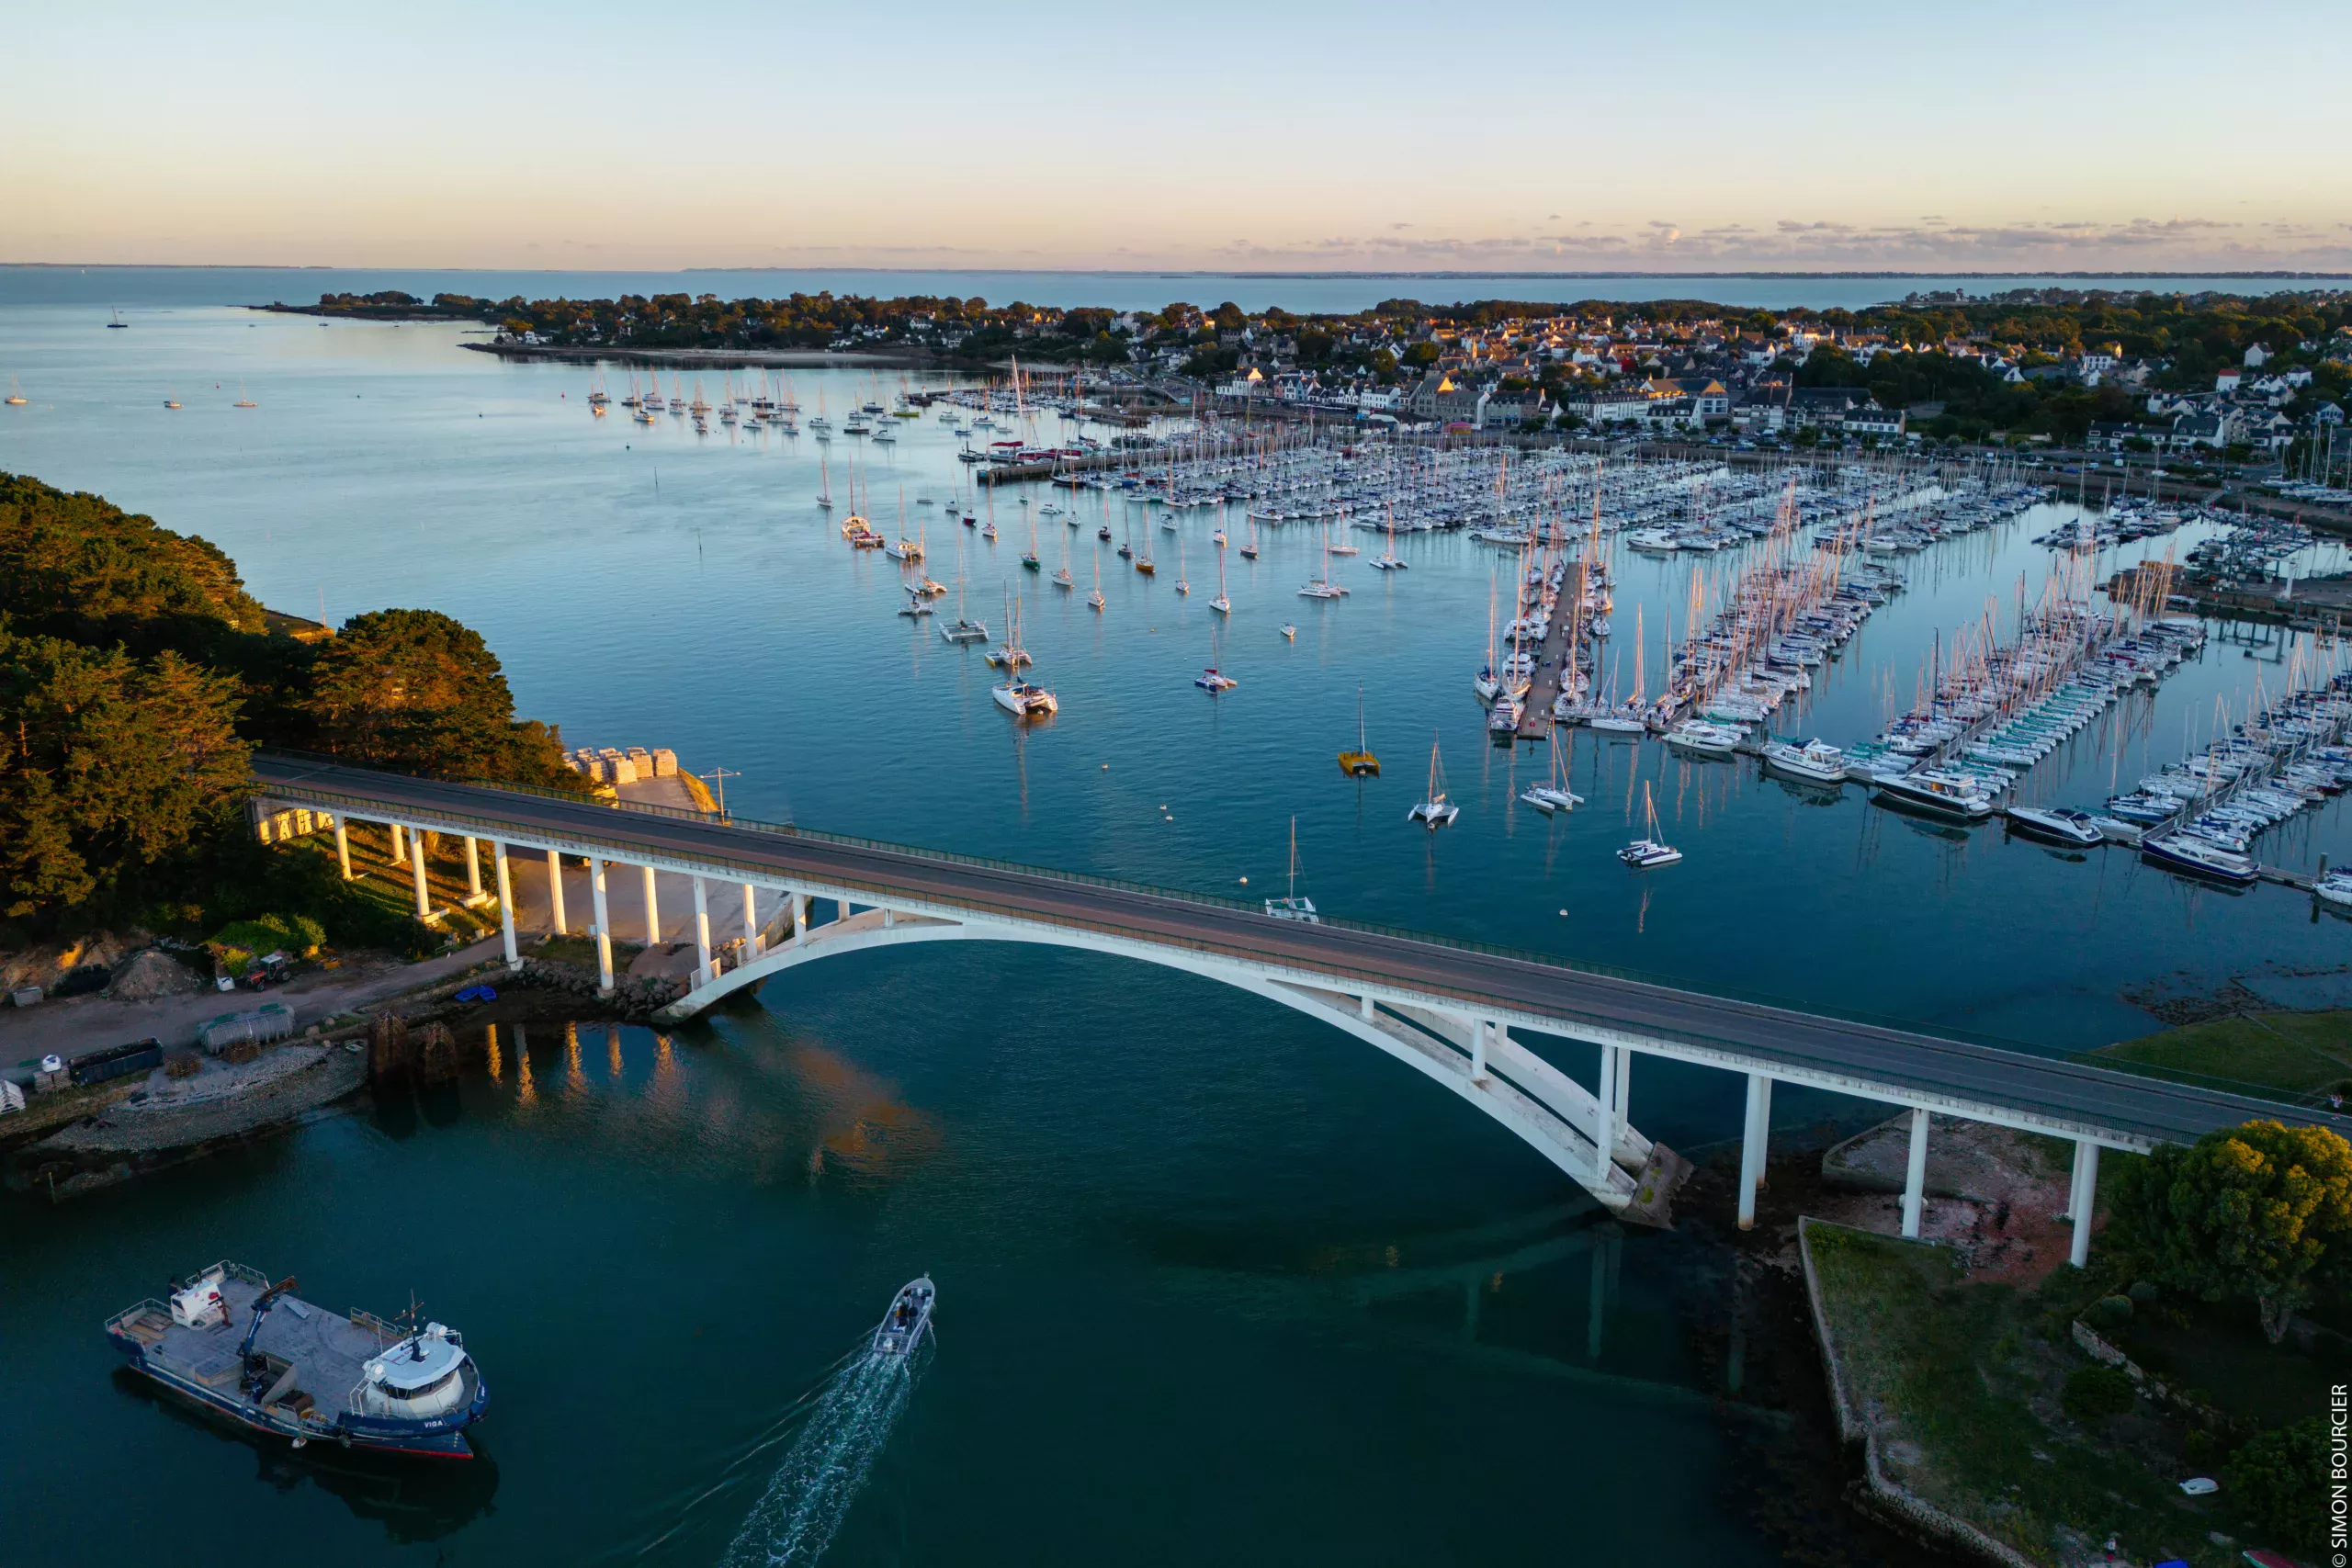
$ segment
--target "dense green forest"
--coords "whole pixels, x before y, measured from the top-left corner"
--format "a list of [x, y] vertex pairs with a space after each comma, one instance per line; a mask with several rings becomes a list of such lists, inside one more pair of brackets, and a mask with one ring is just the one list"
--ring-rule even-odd
[[206, 540], [177, 534], [90, 494], [64, 492], [28, 478], [0, 473], [0, 942], [130, 921], [193, 935], [266, 910], [311, 913], [344, 941], [382, 940], [380, 909], [327, 879], [318, 857], [271, 856], [257, 844], [243, 818], [249, 755], [263, 745], [322, 751], [401, 771], [580, 789], [553, 730], [516, 717], [498, 661], [476, 632], [436, 612], [393, 609], [352, 617], [334, 637], [303, 638], [246, 592], [230, 558]]

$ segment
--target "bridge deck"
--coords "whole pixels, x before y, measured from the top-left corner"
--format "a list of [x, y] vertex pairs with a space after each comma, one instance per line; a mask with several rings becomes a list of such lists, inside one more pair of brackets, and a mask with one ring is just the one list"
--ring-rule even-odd
[[269, 799], [526, 841], [550, 839], [598, 847], [625, 862], [633, 853], [706, 865], [713, 876], [852, 890], [878, 904], [899, 899], [1187, 950], [1243, 964], [1295, 965], [1337, 985], [1390, 987], [1542, 1016], [1567, 1027], [1657, 1042], [1735, 1066], [1850, 1080], [1857, 1094], [1952, 1102], [2066, 1123], [2127, 1142], [2182, 1141], [2259, 1116], [2324, 1124], [2352, 1134], [2352, 1122], [2203, 1086], [2176, 1083], [1975, 1042], [1713, 995], [1511, 953], [1343, 923], [1301, 924], [1215, 899], [779, 828], [638, 810], [261, 754], [253, 767]]

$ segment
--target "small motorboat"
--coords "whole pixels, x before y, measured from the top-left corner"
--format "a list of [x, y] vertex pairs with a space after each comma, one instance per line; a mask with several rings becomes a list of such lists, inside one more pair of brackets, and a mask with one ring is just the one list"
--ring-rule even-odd
[[926, 1274], [901, 1287], [873, 1337], [872, 1349], [874, 1356], [902, 1359], [914, 1350], [929, 1330], [933, 1307], [935, 1300], [935, 1286]]
[[1287, 640], [1295, 640], [1297, 629], [1294, 624], [1284, 623], [1279, 628], [1281, 635]]
[[2340, 908], [2352, 908], [2352, 873], [2333, 872], [2315, 880], [2312, 890], [2316, 898], [2326, 904]]

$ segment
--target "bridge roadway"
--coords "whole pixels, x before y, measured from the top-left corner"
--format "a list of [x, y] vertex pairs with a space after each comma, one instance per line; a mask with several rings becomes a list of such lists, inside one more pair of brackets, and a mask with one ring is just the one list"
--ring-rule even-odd
[[1864, 1096], [2135, 1150], [2265, 1116], [2324, 1124], [2352, 1135], [2352, 1122], [2201, 1086], [2186, 1085], [1984, 1043], [1695, 991], [1438, 939], [1347, 924], [1285, 921], [1224, 901], [798, 830], [436, 781], [264, 753], [253, 766], [266, 800], [590, 853], [779, 886], [849, 892], [883, 908], [902, 901], [923, 908], [1081, 931], [1280, 970], [1340, 991], [1454, 1001], [1477, 1013], [1502, 1013], [1567, 1036]]

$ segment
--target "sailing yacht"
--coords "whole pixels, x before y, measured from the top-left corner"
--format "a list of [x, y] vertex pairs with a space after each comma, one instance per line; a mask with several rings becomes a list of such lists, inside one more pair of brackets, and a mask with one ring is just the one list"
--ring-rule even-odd
[[1339, 764], [1343, 772], [1354, 777], [1377, 776], [1381, 771], [1377, 757], [1369, 751], [1365, 731], [1363, 688], [1360, 684], [1358, 697], [1359, 739], [1355, 750], [1342, 750], [1338, 757]]
[[1020, 620], [1017, 605], [1010, 610], [1008, 640], [1001, 660], [995, 652], [989, 656], [991, 663], [1001, 663], [1012, 672], [1006, 683], [990, 689], [994, 702], [1019, 719], [1048, 716], [1057, 712], [1058, 704], [1052, 692], [1019, 676], [1020, 666], [1033, 661], [1020, 643]]
[[[241, 381], [239, 398], [232, 406], [238, 408], [253, 408], [258, 406], [246, 393], [244, 384]], [[21, 401], [21, 399], [12, 400]]]
[[1209, 607], [1219, 614], [1230, 615], [1232, 608], [1227, 589], [1223, 552], [1219, 551], [1218, 558], [1219, 582], [1217, 595], [1209, 602]]
[[1649, 869], [1677, 863], [1682, 857], [1680, 852], [1664, 843], [1658, 837], [1659, 830], [1650, 783], [1645, 780], [1644, 787], [1647, 829], [1645, 837], [1634, 841], [1616, 852], [1619, 859], [1633, 869]]
[[1106, 602], [1100, 587], [1100, 555], [1098, 551], [1094, 558], [1094, 585], [1086, 601], [1090, 607], [1099, 613], [1105, 609]]
[[11, 375], [8, 394], [3, 400], [6, 406], [24, 406], [28, 400], [22, 391], [20, 384], [16, 377]]
[[178, 410], [183, 406], [167, 389], [166, 399], [163, 400], [163, 407], [168, 410]]
[[1562, 754], [1558, 743], [1558, 731], [1555, 728], [1549, 735], [1551, 773], [1545, 782], [1532, 784], [1521, 794], [1520, 798], [1547, 814], [1561, 810], [1571, 810], [1585, 802], [1570, 790]]
[[1280, 898], [1269, 898], [1264, 901], [1265, 912], [1269, 917], [1307, 923], [1319, 923], [1319, 916], [1311, 899], [1296, 893], [1296, 879], [1298, 865], [1296, 844], [1295, 819], [1294, 815], [1291, 823], [1287, 896]]
[[1427, 796], [1424, 800], [1412, 807], [1408, 813], [1408, 820], [1420, 821], [1430, 831], [1451, 823], [1458, 817], [1459, 807], [1449, 800], [1446, 795], [1437, 738], [1433, 735]]
[[1185, 574], [1184, 555], [1181, 535], [1179, 540], [1179, 576], [1174, 584], [1175, 591], [1181, 595], [1188, 596], [1191, 591], [1188, 579]]
[[1335, 584], [1330, 581], [1329, 557], [1333, 550], [1327, 532], [1324, 543], [1325, 560], [1322, 572], [1317, 578], [1304, 585], [1297, 591], [1298, 595], [1323, 600], [1332, 600], [1347, 596], [1349, 590]]
[[986, 625], [968, 618], [965, 603], [966, 580], [961, 570], [961, 548], [959, 544], [956, 584], [958, 615], [955, 622], [940, 626], [940, 632], [944, 639], [953, 644], [986, 641], [989, 634]]

